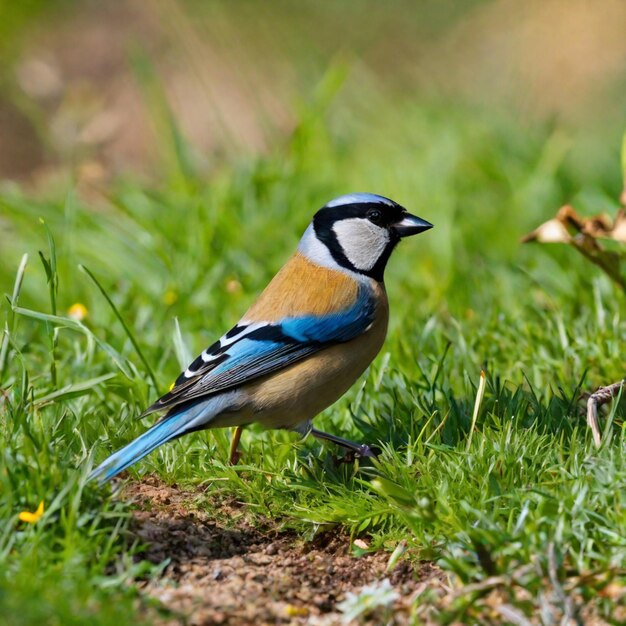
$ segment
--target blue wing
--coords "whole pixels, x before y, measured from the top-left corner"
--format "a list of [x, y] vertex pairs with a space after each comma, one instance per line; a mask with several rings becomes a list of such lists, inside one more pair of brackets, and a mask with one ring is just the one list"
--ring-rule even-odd
[[320, 316], [311, 315], [285, 318], [279, 323], [265, 323], [239, 324], [201, 354], [177, 380], [173, 389], [147, 409], [143, 415], [170, 408], [232, 388], [284, 368], [334, 344], [348, 341], [355, 338], [367, 330], [375, 319], [376, 303], [372, 290], [365, 284], [360, 287], [354, 304], [344, 310]]

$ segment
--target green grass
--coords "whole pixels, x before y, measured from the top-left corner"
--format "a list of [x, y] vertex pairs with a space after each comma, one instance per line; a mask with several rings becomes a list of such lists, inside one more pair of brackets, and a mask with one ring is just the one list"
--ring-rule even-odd
[[[167, 482], [207, 486], [195, 505], [208, 508], [230, 495], [247, 504], [251, 516], [270, 517], [308, 537], [335, 526], [370, 537], [372, 547], [391, 550], [406, 539], [409, 558], [435, 560], [461, 584], [480, 583], [446, 603], [426, 593], [416, 599], [415, 614], [436, 605], [440, 624], [485, 619], [490, 580], [496, 578], [507, 603], [529, 616], [552, 610], [575, 615], [589, 600], [606, 619], [617, 607], [602, 589], [626, 564], [626, 471], [623, 409], [613, 409], [604, 445], [596, 451], [580, 412], [579, 391], [623, 377], [624, 303], [609, 283], [567, 249], [518, 246], [518, 239], [565, 201], [575, 201], [582, 210], [614, 209], [621, 182], [617, 156], [612, 167], [600, 167], [619, 147], [596, 139], [593, 164], [584, 170], [566, 130], [546, 125], [527, 126], [502, 114], [446, 104], [374, 101], [369, 111], [349, 102], [327, 108], [340, 73], [330, 75], [301, 115], [302, 122], [290, 140], [265, 157], [218, 164], [200, 176], [186, 160], [163, 172], [162, 182], [152, 187], [121, 179], [102, 197], [83, 200], [73, 185], [36, 197], [9, 184], [0, 189], [0, 287], [3, 292], [0, 361], [0, 611], [8, 624], [137, 624], [149, 608], [130, 582], [150, 569], [134, 561], [126, 532], [131, 507], [85, 479], [88, 468], [146, 428], [135, 416], [172, 382], [185, 362], [232, 325], [293, 250], [312, 213], [332, 196], [357, 189], [387, 194], [436, 225], [434, 230], [402, 245], [387, 270], [392, 316], [388, 342], [364, 379], [317, 420], [319, 426], [358, 440], [383, 443], [384, 453], [374, 464], [335, 467], [332, 448], [282, 432], [245, 431], [243, 464], [228, 467], [228, 432], [199, 433], [161, 448], [131, 470], [132, 478], [154, 472]], [[473, 432], [472, 415], [481, 369], [487, 373], [486, 391]], [[43, 499], [46, 513], [35, 525], [18, 522], [19, 511], [34, 510]], [[68, 308], [77, 301], [88, 307], [88, 317], [80, 323], [66, 317]], [[180, 134], [161, 148], [182, 160]], [[23, 276], [17, 269], [24, 253], [29, 255]]]

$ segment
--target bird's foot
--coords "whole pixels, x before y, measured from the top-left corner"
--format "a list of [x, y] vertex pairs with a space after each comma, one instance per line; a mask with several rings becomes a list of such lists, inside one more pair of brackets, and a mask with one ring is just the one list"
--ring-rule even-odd
[[376, 447], [372, 447], [366, 444], [362, 444], [356, 452], [359, 457], [368, 458], [375, 458], [381, 453], [380, 449]]
[[338, 463], [351, 463], [357, 458], [376, 458], [380, 453], [380, 449], [376, 447], [371, 447], [366, 444], [359, 444], [343, 438], [311, 428], [309, 433], [319, 439], [331, 442], [349, 451], [344, 457], [338, 460]]
[[343, 457], [335, 457], [335, 461], [336, 465], [354, 463], [357, 459], [364, 458], [377, 458], [381, 451], [379, 448], [370, 446], [366, 444], [362, 444], [356, 449], [349, 449]]

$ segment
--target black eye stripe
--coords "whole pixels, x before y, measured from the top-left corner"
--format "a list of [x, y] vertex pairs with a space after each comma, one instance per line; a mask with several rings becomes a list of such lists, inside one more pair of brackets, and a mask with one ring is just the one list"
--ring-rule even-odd
[[378, 209], [372, 209], [367, 212], [366, 216], [368, 220], [375, 224], [380, 225], [383, 220], [383, 216], [382, 212]]

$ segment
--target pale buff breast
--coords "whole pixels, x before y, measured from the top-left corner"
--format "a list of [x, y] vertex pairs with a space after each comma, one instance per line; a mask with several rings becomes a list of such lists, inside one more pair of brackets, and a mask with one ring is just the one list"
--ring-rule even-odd
[[348, 342], [331, 347], [308, 359], [290, 367], [280, 374], [262, 379], [248, 389], [248, 396], [255, 415], [255, 420], [268, 427], [290, 427], [313, 418], [337, 400], [349, 389], [377, 355], [384, 342], [387, 326], [387, 311], [365, 335]]
[[224, 426], [258, 422], [269, 428], [291, 427], [314, 417], [337, 400], [349, 389], [377, 355], [383, 345], [386, 334], [388, 321], [388, 303], [384, 287], [372, 280], [372, 286], [376, 293], [378, 303], [374, 322], [367, 332], [353, 340], [327, 348], [312, 356], [281, 371], [256, 380], [241, 389], [245, 398], [239, 411], [217, 417], [211, 425]]

